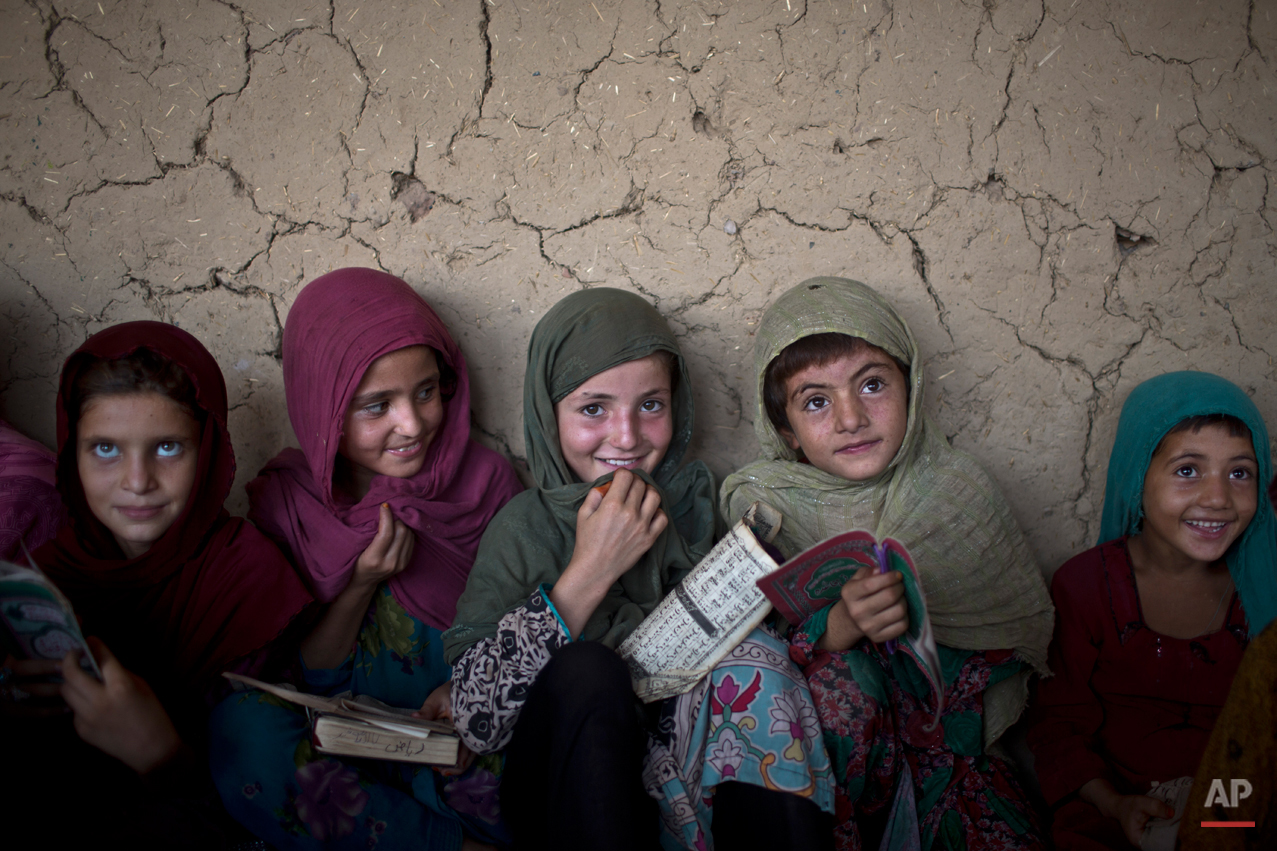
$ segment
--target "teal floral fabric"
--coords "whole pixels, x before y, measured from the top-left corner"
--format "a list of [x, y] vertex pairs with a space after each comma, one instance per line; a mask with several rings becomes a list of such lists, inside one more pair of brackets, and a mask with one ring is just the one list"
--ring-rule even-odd
[[[460, 848], [463, 832], [483, 841], [506, 842], [498, 807], [498, 787], [502, 761], [499, 755], [479, 757], [467, 772], [451, 777], [432, 767], [377, 760], [337, 758], [315, 752], [311, 745], [308, 720], [303, 708], [252, 689], [231, 695], [215, 708], [211, 720], [211, 768], [221, 796], [231, 814], [255, 834], [281, 849], [371, 849], [410, 848], [444, 851]], [[436, 687], [450, 679], [451, 669], [443, 660], [440, 631], [409, 615], [384, 585], [377, 593], [360, 630], [354, 652], [339, 669], [305, 670], [303, 688], [312, 693], [332, 695], [347, 691], [371, 695], [393, 706], [419, 707]]]

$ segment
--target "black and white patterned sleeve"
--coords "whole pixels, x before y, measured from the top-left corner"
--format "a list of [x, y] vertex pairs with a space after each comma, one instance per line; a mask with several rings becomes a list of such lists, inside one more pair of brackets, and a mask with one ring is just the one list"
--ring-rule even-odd
[[455, 662], [452, 674], [452, 702], [453, 720], [459, 736], [472, 751], [482, 754], [498, 751], [508, 744], [515, 724], [532, 685], [554, 651], [572, 640], [548, 599], [548, 588], [542, 586], [535, 590], [524, 605], [509, 612], [498, 623], [496, 636], [483, 639], [466, 650]]

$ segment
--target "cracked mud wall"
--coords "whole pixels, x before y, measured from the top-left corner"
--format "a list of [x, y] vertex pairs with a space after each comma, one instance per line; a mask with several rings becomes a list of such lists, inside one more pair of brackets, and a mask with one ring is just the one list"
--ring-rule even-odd
[[1242, 385], [1277, 426], [1277, 299], [1272, 185], [1277, 170], [1277, 2], [1247, 2], [834, 0], [713, 2], [426, 0], [411, 3], [296, 0], [0, 0], [0, 415], [51, 444], [55, 382], [62, 359], [91, 333], [118, 321], [150, 317], [181, 324], [210, 346], [227, 377], [240, 472], [231, 508], [244, 510], [243, 482], [293, 437], [285, 412], [279, 358], [280, 328], [301, 285], [336, 266], [371, 265], [406, 278], [436, 306], [468, 354], [480, 437], [518, 460], [523, 451], [519, 405], [526, 340], [541, 313], [570, 290], [604, 284], [640, 291], [669, 318], [691, 363], [699, 411], [696, 451], [720, 476], [754, 457], [752, 330], [774, 296], [806, 276], [837, 273], [872, 283], [897, 303], [925, 351], [929, 410], [956, 445], [977, 455], [1003, 487], [1047, 570], [1096, 539], [1107, 459], [1121, 403], [1135, 384], [1166, 369], [1211, 369]]

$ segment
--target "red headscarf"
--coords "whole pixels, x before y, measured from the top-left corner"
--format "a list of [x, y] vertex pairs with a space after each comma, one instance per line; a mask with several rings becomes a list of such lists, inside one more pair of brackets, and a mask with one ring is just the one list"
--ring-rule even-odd
[[[470, 439], [470, 393], [465, 357], [435, 312], [406, 282], [373, 269], [347, 268], [324, 275], [303, 288], [288, 314], [283, 339], [284, 380], [290, 419], [302, 448], [282, 451], [248, 487], [253, 522], [291, 552], [319, 600], [330, 601], [347, 586], [356, 561], [377, 533], [380, 505], [388, 502], [395, 516], [416, 532], [416, 541], [411, 566], [388, 581], [395, 598], [411, 615], [441, 630], [450, 626], [484, 529], [497, 510], [523, 488], [506, 459]], [[429, 447], [421, 471], [411, 478], [374, 477], [369, 491], [356, 505], [337, 501], [333, 493], [333, 474], [347, 408], [368, 367], [380, 356], [413, 345], [431, 346], [456, 373], [455, 392], [444, 404], [444, 419]]]
[[[62, 372], [57, 408], [58, 486], [72, 522], [34, 555], [41, 566], [72, 601], [87, 633], [100, 636], [127, 667], [143, 676], [163, 697], [178, 691], [186, 698], [207, 693], [220, 673], [244, 657], [266, 647], [312, 599], [296, 573], [276, 547], [244, 520], [230, 517], [222, 507], [234, 479], [235, 461], [227, 426], [227, 395], [222, 373], [210, 353], [189, 333], [164, 323], [143, 321], [119, 324], [91, 336], [67, 361]], [[71, 410], [76, 382], [95, 358], [118, 359], [145, 347], [180, 366], [194, 383], [198, 406], [205, 412], [196, 479], [184, 511], [161, 538], [138, 558], [126, 559], [111, 533], [89, 510], [78, 473], [76, 428], [79, 410]]]

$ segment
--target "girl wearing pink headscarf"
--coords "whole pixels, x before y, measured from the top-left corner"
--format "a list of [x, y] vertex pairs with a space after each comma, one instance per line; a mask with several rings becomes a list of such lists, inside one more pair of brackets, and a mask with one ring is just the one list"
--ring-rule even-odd
[[[437, 718], [450, 714], [450, 668], [444, 661], [439, 633], [450, 625], [483, 532], [494, 513], [522, 488], [507, 460], [470, 439], [470, 392], [464, 356], [432, 308], [402, 280], [376, 270], [351, 268], [326, 274], [305, 286], [289, 313], [283, 339], [283, 368], [289, 415], [301, 449], [285, 449], [249, 486], [250, 518], [290, 556], [327, 610], [301, 647], [302, 688], [315, 694], [368, 694], [392, 705], [420, 707], [422, 717]], [[224, 700], [213, 716], [212, 770], [225, 804], [235, 818], [278, 848], [400, 847], [451, 849], [505, 840], [496, 807], [499, 757], [488, 757], [446, 773], [403, 763], [347, 762], [312, 751], [305, 714], [255, 691]]]

